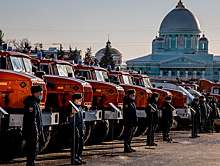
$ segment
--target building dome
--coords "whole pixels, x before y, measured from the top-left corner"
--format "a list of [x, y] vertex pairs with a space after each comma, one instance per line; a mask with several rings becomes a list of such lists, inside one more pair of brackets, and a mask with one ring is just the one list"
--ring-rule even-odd
[[[110, 50], [111, 54], [116, 54], [121, 55], [121, 53], [116, 49], [115, 48], [111, 48]], [[99, 50], [96, 54], [96, 55], [100, 54], [104, 54], [105, 48], [103, 48]]]
[[205, 36], [204, 34], [199, 40], [200, 41], [208, 42], [208, 40]]
[[169, 32], [178, 31], [200, 31], [200, 26], [198, 21], [196, 17], [192, 12], [185, 8], [185, 7], [181, 1], [181, 0], [180, 1], [176, 7], [177, 8], [173, 9], [170, 13], [169, 12], [163, 20], [160, 27], [160, 32], [169, 31]]

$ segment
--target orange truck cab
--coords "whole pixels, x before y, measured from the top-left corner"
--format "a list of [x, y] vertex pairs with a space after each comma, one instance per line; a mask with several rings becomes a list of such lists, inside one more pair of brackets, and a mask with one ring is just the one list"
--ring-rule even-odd
[[23, 142], [21, 137], [23, 121], [24, 106], [23, 101], [27, 96], [32, 95], [30, 90], [31, 86], [36, 85], [42, 85], [44, 90], [43, 93], [43, 97], [40, 103], [40, 106], [43, 112], [43, 117], [44, 133], [48, 144], [50, 138], [51, 126], [56, 125], [60, 122], [55, 118], [60, 115], [57, 113], [51, 113], [45, 109], [47, 90], [45, 82], [41, 79], [37, 77], [32, 74], [32, 66], [31, 62], [30, 57], [24, 54], [14, 52], [10, 51], [0, 51], [0, 133], [1, 137], [0, 138], [0, 143], [4, 143], [0, 147], [6, 151], [4, 152], [9, 152], [9, 154], [17, 151], [21, 152], [23, 146]]
[[137, 110], [137, 115], [139, 124], [138, 127], [136, 134], [136, 135], [145, 133], [147, 128], [146, 117], [145, 108], [146, 110], [147, 100], [150, 96], [151, 98], [152, 91], [144, 87], [136, 86], [138, 85], [133, 85], [133, 82], [132, 77], [129, 73], [120, 71], [113, 71], [109, 69], [108, 70], [110, 81], [111, 82], [117, 84], [124, 88], [124, 89], [126, 93], [129, 89], [134, 89], [136, 93], [135, 99], [135, 103]]
[[[114, 128], [118, 131], [114, 131], [116, 137], [120, 137], [122, 135], [123, 131], [122, 116], [123, 98], [125, 95], [124, 90], [121, 86], [113, 84], [109, 82], [108, 74], [106, 69], [94, 66], [86, 66], [82, 65], [80, 60], [80, 64], [76, 66], [74, 66], [76, 79], [77, 78], [83, 79], [87, 80], [85, 81], [91, 84], [93, 88], [93, 101], [92, 105], [98, 109], [104, 110], [103, 111], [103, 120], [105, 120], [109, 123], [108, 119], [113, 119], [117, 121], [116, 127]], [[116, 112], [112, 112], [112, 108], [110, 104], [108, 103], [113, 103], [116, 107], [120, 109], [121, 110]]]
[[[31, 60], [32, 64], [36, 67], [38, 71], [36, 73], [39, 77], [43, 77], [47, 85], [48, 89], [46, 106], [52, 108], [52, 110], [57, 110], [60, 114], [60, 123], [63, 124], [67, 123], [67, 118], [69, 115], [67, 114], [66, 107], [72, 99], [72, 95], [75, 93], [82, 93], [83, 97], [82, 104], [83, 109], [84, 107], [84, 118], [86, 126], [86, 132], [85, 141], [88, 140], [91, 132], [91, 128], [95, 125], [95, 121], [101, 120], [102, 116], [102, 112], [100, 111], [91, 109], [92, 105], [93, 93], [92, 87], [89, 83], [79, 79], [76, 79], [74, 75], [74, 71], [73, 67], [70, 63], [63, 61], [51, 59], [45, 59], [37, 58]], [[43, 75], [42, 72], [46, 72]]]
[[171, 92], [170, 92], [166, 90], [155, 88], [152, 87], [149, 77], [145, 75], [137, 74], [132, 74], [134, 81], [135, 84], [139, 86], [142, 86], [149, 89], [154, 93], [158, 93], [159, 95], [158, 103], [158, 107], [161, 109], [162, 108], [162, 104], [164, 101], [166, 96], [170, 96], [172, 95]]

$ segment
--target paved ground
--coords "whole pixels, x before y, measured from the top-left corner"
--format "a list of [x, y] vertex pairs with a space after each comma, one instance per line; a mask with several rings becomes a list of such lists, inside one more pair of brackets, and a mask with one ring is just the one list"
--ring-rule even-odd
[[[113, 142], [113, 155], [119, 155], [114, 157], [108, 156], [104, 156], [104, 154], [111, 154], [112, 150], [112, 142], [105, 142], [99, 145], [86, 146], [84, 152], [83, 158], [87, 161], [86, 165], [93, 166], [149, 166], [159, 166], [163, 165], [170, 166], [178, 165], [185, 166], [200, 166], [198, 165], [207, 166], [213, 166], [220, 165], [220, 133], [214, 133], [200, 134], [200, 138], [193, 139], [189, 138], [190, 136], [190, 131], [185, 130], [183, 131], [172, 131], [171, 136], [173, 139], [173, 143], [162, 142], [161, 132], [156, 134], [156, 142], [159, 143], [157, 147], [151, 149], [146, 146], [146, 136], [135, 137], [132, 144], [134, 148], [138, 152], [128, 153], [123, 153], [123, 140], [117, 140]], [[38, 155], [37, 165], [41, 166], [48, 165], [62, 165], [62, 166], [70, 164], [70, 149], [64, 149], [56, 153], [52, 152]], [[10, 166], [15, 165], [25, 165], [25, 158], [17, 158], [4, 165]]]

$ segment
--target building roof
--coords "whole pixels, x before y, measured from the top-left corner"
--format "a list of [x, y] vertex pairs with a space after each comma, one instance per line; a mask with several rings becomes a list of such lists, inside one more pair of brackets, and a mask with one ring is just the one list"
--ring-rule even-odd
[[[182, 30], [187, 31], [187, 30], [191, 31], [193, 30], [200, 31], [200, 26], [198, 21], [196, 17], [192, 12], [187, 9], [186, 9], [184, 5], [180, 5], [178, 4], [177, 7], [167, 14], [163, 20], [160, 27], [160, 31], [164, 31], [177, 30]], [[179, 3], [182, 3], [181, 0]]]
[[151, 62], [151, 55], [147, 55], [142, 57], [141, 57], [130, 60], [129, 59], [126, 63], [140, 62], [143, 62], [141, 63], [146, 62]]
[[[113, 48], [110, 49], [111, 54], [116, 54], [121, 55], [121, 54], [117, 49]], [[105, 48], [103, 48], [99, 50], [96, 54], [96, 56], [99, 54], [103, 54], [104, 55]]]

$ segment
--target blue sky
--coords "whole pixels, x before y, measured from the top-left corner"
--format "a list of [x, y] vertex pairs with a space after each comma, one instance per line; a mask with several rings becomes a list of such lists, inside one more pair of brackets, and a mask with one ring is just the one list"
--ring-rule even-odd
[[[174, 9], [179, 0], [58, 0], [1, 0], [1, 4], [0, 9], [1, 13], [0, 20], [0, 29], [2, 29], [5, 35], [4, 39], [8, 39], [17, 38], [15, 39], [28, 38], [31, 42], [31, 44], [42, 42], [46, 50], [48, 47], [53, 46], [52, 43], [63, 43], [64, 48], [68, 50], [69, 44], [73, 47], [77, 47], [82, 50], [84, 55], [86, 48], [91, 46], [94, 54], [105, 45], [109, 33], [113, 47], [118, 49], [123, 55], [123, 60], [127, 60], [142, 56], [151, 53], [151, 42], [155, 36], [159, 29], [161, 22], [168, 12]], [[200, 22], [201, 30], [204, 31], [210, 42], [210, 52], [220, 56], [220, 18], [219, 20], [220, 12], [219, 8], [220, 4], [220, 0], [183, 0], [184, 5], [195, 14], [199, 21]]]

